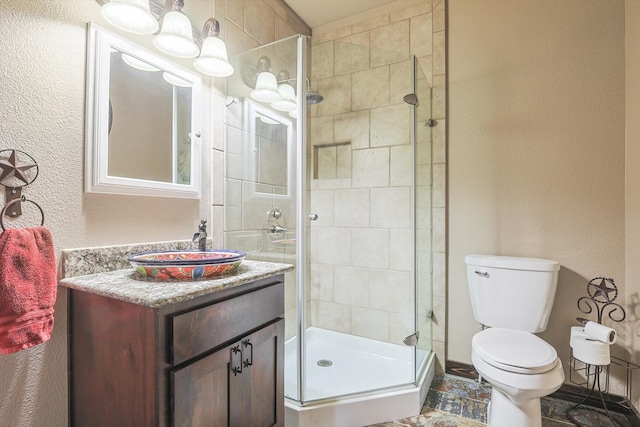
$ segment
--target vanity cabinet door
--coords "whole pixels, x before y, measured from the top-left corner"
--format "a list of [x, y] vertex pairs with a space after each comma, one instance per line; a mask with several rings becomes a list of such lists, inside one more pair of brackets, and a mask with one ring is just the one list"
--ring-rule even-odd
[[284, 319], [280, 320], [244, 337], [230, 345], [171, 373], [173, 388], [173, 425], [177, 427], [223, 426], [236, 427], [251, 427], [284, 426], [284, 392], [283, 388], [284, 370]]

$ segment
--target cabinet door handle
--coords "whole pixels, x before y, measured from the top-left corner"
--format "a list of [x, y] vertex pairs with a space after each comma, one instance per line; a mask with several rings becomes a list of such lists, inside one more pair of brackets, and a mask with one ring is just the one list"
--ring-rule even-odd
[[249, 347], [250, 350], [249, 355], [243, 362], [243, 367], [245, 367], [252, 366], [253, 358], [253, 346], [249, 339], [247, 339], [242, 342], [244, 348], [245, 348]]
[[[231, 370], [234, 375], [235, 376], [242, 373], [242, 368], [243, 358], [242, 351], [239, 344], [231, 348], [231, 355], [230, 359], [231, 363]], [[234, 362], [237, 358], [238, 357], [233, 357], [238, 354], [239, 352], [240, 358], [240, 363], [236, 364]]]

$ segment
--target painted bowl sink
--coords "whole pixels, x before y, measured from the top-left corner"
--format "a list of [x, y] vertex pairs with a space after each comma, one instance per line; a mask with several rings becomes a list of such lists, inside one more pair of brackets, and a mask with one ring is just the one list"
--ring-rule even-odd
[[178, 280], [191, 280], [204, 279], [235, 272], [247, 254], [242, 251], [213, 249], [205, 251], [188, 250], [180, 251], [168, 251], [133, 254], [128, 257], [129, 262], [142, 277], [163, 281]]

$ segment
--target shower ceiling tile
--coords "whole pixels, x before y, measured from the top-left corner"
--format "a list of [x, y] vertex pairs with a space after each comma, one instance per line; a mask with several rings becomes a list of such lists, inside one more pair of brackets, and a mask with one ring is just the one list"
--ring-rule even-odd
[[285, 2], [312, 28], [363, 13], [375, 8], [383, 6], [387, 4], [395, 2], [397, 0], [350, 0], [346, 2], [343, 0], [325, 0], [321, 1], [297, 0], [285, 0]]

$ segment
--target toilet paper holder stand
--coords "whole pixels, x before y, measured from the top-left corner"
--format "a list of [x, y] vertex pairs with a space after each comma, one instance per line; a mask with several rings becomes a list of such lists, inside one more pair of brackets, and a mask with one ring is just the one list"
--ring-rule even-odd
[[[597, 384], [601, 402], [610, 419], [611, 418], [603, 398], [603, 394], [607, 395], [608, 399], [614, 401], [627, 409], [632, 395], [632, 377], [635, 370], [640, 369], [639, 365], [612, 355], [610, 364], [601, 366], [587, 364], [574, 357], [572, 348], [570, 358], [571, 363], [569, 381], [590, 391], [583, 401], [571, 409], [575, 409], [590, 398]], [[598, 323], [602, 324], [603, 317], [607, 315], [608, 319], [617, 323], [624, 321], [626, 317], [625, 309], [614, 301], [618, 295], [618, 290], [613, 278], [596, 277], [587, 283], [587, 296], [580, 297], [577, 302], [578, 308], [583, 314], [588, 315], [595, 312]], [[617, 401], [609, 393], [611, 366], [621, 367], [625, 380], [625, 393], [626, 401]], [[589, 322], [587, 318], [578, 317], [576, 320], [583, 324]]]

